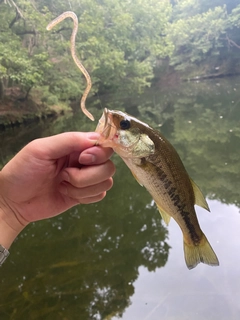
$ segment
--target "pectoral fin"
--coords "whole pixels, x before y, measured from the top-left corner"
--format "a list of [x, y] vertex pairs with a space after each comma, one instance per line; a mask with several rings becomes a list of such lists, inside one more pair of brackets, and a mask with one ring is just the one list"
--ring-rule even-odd
[[169, 224], [171, 217], [170, 215], [160, 208], [158, 204], [156, 203], [157, 206], [160, 214], [162, 218], [166, 224], [167, 225]]
[[190, 180], [192, 184], [193, 189], [195, 197], [195, 204], [209, 211], [210, 211], [209, 207], [201, 191], [194, 181], [190, 178]]

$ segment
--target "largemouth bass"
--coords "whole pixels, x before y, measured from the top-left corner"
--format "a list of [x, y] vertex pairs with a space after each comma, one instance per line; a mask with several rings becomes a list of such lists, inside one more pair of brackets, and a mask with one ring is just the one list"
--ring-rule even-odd
[[206, 237], [200, 228], [194, 207], [195, 203], [209, 211], [207, 203], [200, 190], [196, 184], [190, 178], [179, 156], [173, 147], [162, 134], [132, 116], [120, 111], [114, 111], [105, 109], [103, 114], [96, 129], [101, 135], [98, 144], [104, 147], [111, 147], [123, 160], [129, 168], [137, 181], [146, 188], [153, 198], [165, 223], [168, 225], [171, 217], [177, 222], [181, 229], [183, 234], [184, 251], [186, 264], [189, 269], [196, 267], [201, 262], [213, 266], [219, 265], [218, 259]]

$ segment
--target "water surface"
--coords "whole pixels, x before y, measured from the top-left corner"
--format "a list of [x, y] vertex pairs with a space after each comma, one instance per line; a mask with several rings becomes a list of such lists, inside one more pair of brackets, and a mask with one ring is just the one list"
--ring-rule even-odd
[[[174, 89], [168, 90], [152, 89], [141, 95], [124, 96], [123, 92], [93, 100], [90, 109], [98, 119], [104, 107], [126, 111], [160, 130], [168, 138], [178, 151], [189, 173], [207, 197], [211, 213], [197, 207], [197, 212], [200, 224], [221, 261], [219, 267], [211, 267], [201, 264], [189, 272], [184, 261], [181, 231], [175, 222], [171, 221], [169, 227], [165, 226], [149, 194], [134, 179], [128, 169], [117, 155], [113, 159], [117, 168], [114, 186], [103, 201], [97, 204], [77, 206], [58, 217], [29, 225], [12, 245], [9, 258], [1, 269], [0, 292], [0, 319], [52, 319], [96, 319], [153, 320], [203, 320], [234, 320], [240, 318], [240, 272], [239, 268], [240, 224], [239, 208], [240, 204], [240, 147], [240, 78], [234, 78], [218, 81], [208, 81], [201, 83], [184, 83]], [[96, 125], [89, 121], [79, 112], [72, 117], [60, 118], [53, 123], [47, 122], [0, 132], [0, 155], [1, 167], [23, 146], [32, 139], [71, 130], [87, 131], [94, 130]]]

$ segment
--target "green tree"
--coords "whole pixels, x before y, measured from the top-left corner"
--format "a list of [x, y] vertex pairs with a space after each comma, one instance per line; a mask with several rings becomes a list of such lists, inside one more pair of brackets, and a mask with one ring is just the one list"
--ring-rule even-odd
[[176, 69], [180, 70], [184, 70], [189, 67], [192, 67], [200, 63], [209, 56], [220, 55], [220, 49], [223, 45], [221, 37], [225, 36], [227, 23], [226, 14], [227, 16], [226, 8], [222, 7], [217, 7], [213, 9], [209, 9], [206, 13], [198, 14], [192, 16], [179, 19], [173, 22], [169, 28], [168, 33], [169, 41], [173, 42], [175, 46], [175, 51], [171, 58], [170, 63], [175, 66]]
[[2, 99], [6, 88], [18, 85], [27, 99], [27, 97], [31, 88], [42, 84], [44, 80], [44, 74], [50, 67], [48, 60], [48, 55], [42, 51], [41, 43], [43, 36], [43, 28], [44, 22], [40, 13], [36, 11], [32, 3], [22, 0], [18, 0], [18, 7], [9, 6], [5, 2], [0, 3], [1, 8], [0, 15], [0, 26], [1, 30], [0, 41], [0, 75]]
[[217, 0], [211, 2], [207, 1], [191, 0], [183, 0], [174, 2], [171, 21], [167, 34], [167, 39], [174, 44], [174, 49], [173, 53], [170, 57], [170, 64], [177, 70], [181, 70], [184, 74], [188, 73], [192, 76], [217, 75], [221, 74], [234, 73], [240, 70], [238, 67], [239, 63], [239, 53], [240, 45], [239, 26], [237, 22], [239, 17], [239, 10], [236, 6], [236, 1], [229, 1], [227, 5], [224, 1]]
[[[131, 2], [114, 0], [108, 1], [85, 0], [78, 4], [73, 3], [73, 9], [79, 17], [79, 28], [77, 44], [77, 52], [92, 77], [95, 91], [115, 90], [118, 89], [126, 91], [140, 90], [147, 85], [150, 85], [150, 81], [153, 76], [153, 70], [158, 57], [166, 57], [172, 48], [160, 34], [166, 29], [171, 8], [168, 1], [161, 1], [153, 0], [148, 2], [137, 0]], [[63, 22], [63, 25], [58, 27], [63, 31], [58, 37], [64, 36], [67, 42], [70, 37], [72, 22]], [[54, 48], [54, 42], [56, 49], [53, 54], [57, 57], [63, 54], [62, 49], [58, 46], [56, 37], [58, 32], [56, 30], [54, 40], [49, 47]], [[79, 78], [79, 72], [72, 64], [72, 68]], [[69, 51], [65, 52], [68, 60], [69, 58]], [[56, 16], [62, 12], [56, 12], [53, 16]]]
[[[165, 33], [171, 11], [171, 6], [167, 0], [160, 1], [154, 0], [149, 1], [135, 0], [130, 3], [126, 0], [121, 1], [115, 0], [106, 1], [88, 0], [79, 1], [72, 1], [72, 9], [79, 17], [79, 30], [77, 40], [77, 54], [91, 75], [94, 84], [92, 93], [97, 91], [102, 92], [108, 90], [140, 91], [144, 86], [149, 85], [153, 75], [153, 69], [156, 64], [157, 59], [165, 57], [171, 52], [172, 47], [161, 34]], [[1, 8], [0, 15], [2, 32], [0, 41], [1, 45], [0, 68], [1, 89], [2, 95], [7, 87], [17, 85], [21, 87], [27, 94], [33, 86], [49, 86], [49, 91], [54, 95], [63, 100], [74, 99], [85, 89], [85, 80], [71, 59], [69, 48], [69, 41], [72, 30], [72, 21], [64, 21], [51, 32], [46, 33], [46, 25], [54, 18], [63, 12], [69, 9], [66, 3], [60, 0], [54, 1], [35, 1], [16, 0], [16, 7], [4, 2], [0, 2]], [[8, 42], [10, 36], [12, 41]]]

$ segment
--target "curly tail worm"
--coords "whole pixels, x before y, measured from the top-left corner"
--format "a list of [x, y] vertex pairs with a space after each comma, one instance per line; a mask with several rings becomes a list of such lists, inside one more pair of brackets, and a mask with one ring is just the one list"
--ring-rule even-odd
[[70, 11], [66, 11], [53, 20], [47, 25], [46, 30], [50, 30], [56, 25], [62, 21], [67, 18], [72, 18], [74, 25], [70, 40], [71, 44], [71, 51], [72, 57], [74, 61], [77, 66], [85, 76], [87, 82], [87, 86], [85, 90], [81, 99], [81, 109], [86, 116], [94, 122], [94, 118], [92, 114], [86, 109], [85, 102], [88, 95], [91, 89], [92, 85], [91, 79], [89, 74], [81, 62], [78, 58], [76, 54], [75, 44], [75, 40], [78, 28], [78, 19], [75, 13]]

